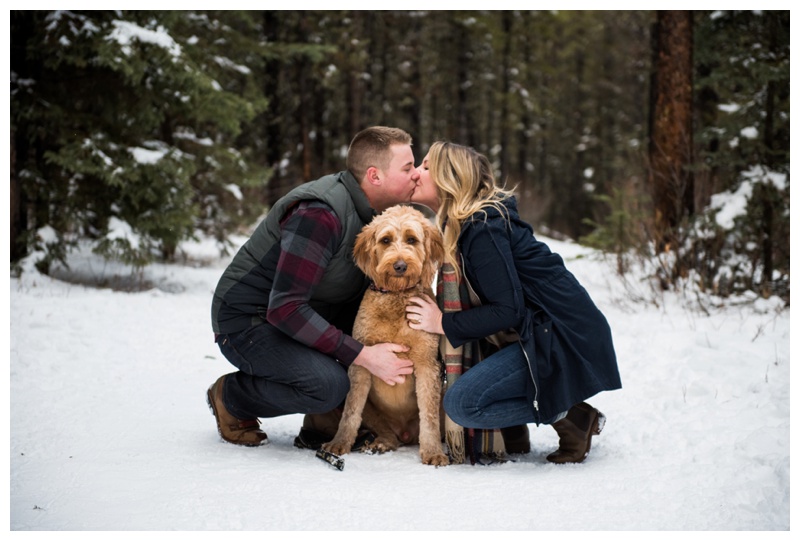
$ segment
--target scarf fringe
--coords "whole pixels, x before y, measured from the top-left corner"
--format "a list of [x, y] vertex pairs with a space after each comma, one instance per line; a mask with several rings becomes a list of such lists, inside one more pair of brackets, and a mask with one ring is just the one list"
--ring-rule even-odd
[[508, 461], [505, 449], [504, 439], [499, 429], [490, 430], [470, 429], [468, 438], [472, 440], [473, 450], [470, 454], [471, 464], [489, 465], [495, 463], [504, 463]]
[[445, 439], [449, 452], [451, 464], [464, 464], [466, 457], [465, 429], [451, 420], [449, 416], [445, 416]]
[[445, 415], [445, 439], [451, 464], [464, 464], [468, 458], [472, 465], [478, 464], [487, 465], [494, 463], [504, 463], [508, 461], [504, 440], [500, 430], [467, 429], [454, 422], [449, 416]]

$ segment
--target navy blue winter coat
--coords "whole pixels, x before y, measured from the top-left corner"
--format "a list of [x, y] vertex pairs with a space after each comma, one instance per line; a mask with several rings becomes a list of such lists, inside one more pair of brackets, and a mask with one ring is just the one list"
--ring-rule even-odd
[[515, 197], [505, 200], [508, 218], [495, 209], [488, 209], [486, 219], [481, 211], [463, 224], [459, 242], [466, 277], [481, 301], [481, 306], [443, 316], [443, 326], [446, 337], [455, 348], [469, 341], [482, 339], [499, 331], [514, 329], [520, 336], [519, 344], [507, 347], [522, 347], [530, 368], [529, 397], [536, 423], [547, 422], [560, 413], [600, 392], [622, 388], [609, 324], [584, 288], [566, 268], [562, 258], [534, 237], [532, 227], [519, 218]]

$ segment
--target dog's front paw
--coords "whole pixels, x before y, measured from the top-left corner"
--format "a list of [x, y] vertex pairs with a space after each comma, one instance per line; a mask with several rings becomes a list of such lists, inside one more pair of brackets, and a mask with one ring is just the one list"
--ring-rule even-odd
[[449, 465], [449, 460], [447, 456], [440, 451], [436, 452], [427, 452], [421, 451], [420, 453], [422, 462], [423, 464], [437, 466], [444, 466]]
[[365, 446], [366, 451], [374, 453], [382, 453], [396, 450], [399, 446], [399, 440], [396, 438], [390, 438], [383, 436], [378, 436], [375, 440]]
[[323, 443], [321, 447], [324, 450], [339, 456], [347, 454], [350, 450], [352, 446], [335, 439], [327, 443]]

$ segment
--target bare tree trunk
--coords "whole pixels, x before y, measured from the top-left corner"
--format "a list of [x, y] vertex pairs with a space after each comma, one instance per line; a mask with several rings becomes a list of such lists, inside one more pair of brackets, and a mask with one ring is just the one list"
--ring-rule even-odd
[[[297, 120], [300, 131], [299, 135], [301, 144], [301, 159], [302, 183], [312, 180], [311, 165], [312, 158], [311, 153], [310, 127], [309, 116], [313, 103], [310, 93], [311, 79], [311, 63], [307, 58], [303, 59], [296, 63], [296, 70], [298, 94]], [[311, 24], [306, 13], [301, 17], [298, 31], [300, 36], [308, 36]]]
[[504, 41], [501, 64], [502, 72], [501, 79], [502, 83], [501, 94], [501, 110], [499, 122], [500, 140], [500, 166], [502, 177], [507, 178], [509, 174], [509, 143], [511, 128], [509, 118], [509, 103], [511, 92], [510, 71], [511, 73], [511, 47], [513, 23], [513, 13], [508, 11], [503, 11], [502, 22]]
[[308, 114], [311, 107], [309, 94], [307, 90], [307, 83], [306, 62], [299, 62], [300, 66], [298, 76], [298, 85], [300, 92], [300, 104], [298, 108], [298, 117], [302, 149], [301, 150], [302, 175], [303, 183], [312, 180], [311, 167], [311, 143], [309, 131], [309, 123]]
[[12, 128], [10, 140], [11, 144], [10, 153], [10, 257], [11, 261], [16, 261], [27, 255], [26, 245], [20, 241], [26, 226], [26, 216], [25, 199], [18, 174], [16, 168], [16, 150], [15, 131]]
[[457, 71], [459, 84], [457, 90], [458, 99], [457, 104], [458, 123], [457, 128], [457, 140], [462, 143], [471, 146], [476, 146], [476, 141], [474, 123], [470, 117], [469, 106], [470, 93], [469, 85], [463, 84], [469, 80], [472, 74], [470, 70], [469, 39], [467, 33], [467, 28], [463, 25], [458, 25], [456, 29], [457, 40]]
[[[694, 90], [697, 96], [695, 114], [700, 125], [705, 126], [712, 126], [717, 124], [719, 115], [718, 108], [720, 101], [719, 95], [710, 84]], [[713, 164], [708, 166], [699, 168], [695, 174], [695, 209], [702, 209], [709, 205], [711, 197], [717, 191], [716, 187], [719, 176], [719, 167]], [[701, 150], [710, 154], [718, 153], [720, 142], [719, 137], [713, 137]], [[712, 73], [713, 67], [705, 64], [699, 64], [696, 69], [699, 77], [703, 78], [707, 77]]]
[[[362, 126], [362, 112], [365, 87], [362, 77], [364, 68], [361, 63], [358, 53], [358, 45], [354, 45], [354, 50], [346, 50], [347, 58], [347, 67], [348, 101], [350, 138], [366, 126]], [[354, 36], [360, 36], [363, 28], [363, 20], [364, 16], [362, 12], [358, 11], [352, 13], [352, 27]]]
[[[773, 254], [774, 250], [773, 239], [775, 228], [775, 215], [773, 202], [774, 192], [774, 187], [760, 183], [755, 195], [760, 199], [762, 210], [762, 222], [761, 226], [762, 242], [762, 259], [764, 267], [761, 285], [762, 294], [766, 297], [772, 293], [772, 285], [774, 266]], [[776, 164], [776, 153], [774, 133], [775, 129], [775, 116], [776, 84], [774, 80], [770, 80], [767, 84], [765, 100], [764, 132], [763, 139], [766, 152], [764, 159], [765, 164], [771, 168]], [[778, 47], [777, 38], [778, 34], [776, 25], [777, 19], [771, 15], [769, 21], [770, 31], [770, 50], [773, 54], [777, 54]]]
[[658, 252], [675, 249], [677, 228], [682, 218], [694, 212], [694, 190], [692, 174], [689, 167], [692, 161], [692, 11], [658, 11], [655, 41], [655, 68], [652, 92], [649, 158], [654, 210], [654, 234]]
[[[523, 103], [522, 103], [520, 119], [521, 128], [517, 131], [517, 159], [515, 180], [521, 183], [521, 195], [523, 198], [528, 190], [529, 178], [528, 170], [527, 166], [530, 159], [530, 133], [532, 122], [532, 115], [524, 97], [522, 97]], [[534, 59], [531, 44], [531, 39], [526, 35], [523, 40], [522, 51], [522, 58], [527, 60], [526, 64], [532, 64]], [[531, 86], [532, 78], [528, 72], [533, 71], [526, 65], [523, 84], [527, 87]], [[522, 12], [520, 23], [525, 28], [530, 22], [530, 17], [529, 12]]]
[[[281, 62], [275, 59], [268, 59], [265, 64], [264, 94], [269, 100], [267, 113], [263, 116], [264, 120], [263, 126], [266, 145], [264, 158], [268, 166], [272, 168], [272, 176], [265, 189], [267, 203], [270, 207], [286, 192], [281, 185], [282, 181], [280, 167], [280, 163], [283, 152], [283, 135], [281, 131], [282, 121], [282, 105], [280, 99], [280, 83], [283, 71]], [[279, 42], [280, 38], [279, 32], [280, 24], [279, 19], [273, 11], [263, 11], [263, 32], [266, 39], [269, 43]]]

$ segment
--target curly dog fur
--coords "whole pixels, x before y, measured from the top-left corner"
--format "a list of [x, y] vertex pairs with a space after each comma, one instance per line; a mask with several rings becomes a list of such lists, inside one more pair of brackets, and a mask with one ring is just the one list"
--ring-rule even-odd
[[433, 465], [447, 465], [449, 460], [442, 450], [440, 425], [441, 391], [440, 366], [437, 359], [439, 336], [409, 328], [406, 315], [407, 299], [425, 294], [434, 299], [431, 285], [436, 272], [443, 259], [442, 237], [438, 229], [425, 218], [421, 212], [408, 206], [399, 205], [386, 210], [363, 229], [355, 241], [354, 258], [357, 265], [374, 283], [364, 295], [355, 323], [353, 336], [366, 345], [390, 342], [408, 346], [407, 358], [413, 361], [413, 374], [407, 376], [404, 383], [390, 386], [362, 367], [351, 365], [348, 372], [351, 384], [337, 432], [333, 440], [322, 447], [336, 454], [346, 454], [351, 448], [362, 425], [377, 435], [367, 450], [383, 452], [397, 449], [400, 444], [419, 443], [422, 463]]

